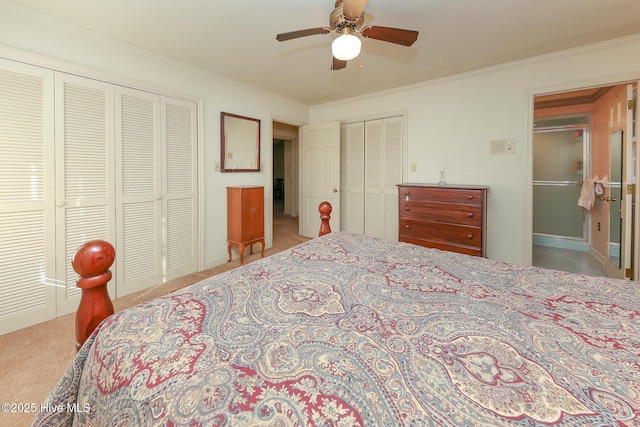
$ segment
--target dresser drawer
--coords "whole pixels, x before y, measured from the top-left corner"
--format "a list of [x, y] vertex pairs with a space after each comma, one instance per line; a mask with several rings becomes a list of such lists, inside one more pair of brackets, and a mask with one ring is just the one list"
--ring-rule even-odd
[[476, 205], [465, 205], [445, 203], [414, 201], [405, 201], [401, 200], [399, 206], [399, 216], [402, 218], [407, 218], [422, 219], [427, 218], [431, 221], [460, 224], [481, 227], [483, 220], [483, 211], [482, 206]]
[[431, 241], [423, 239], [419, 239], [406, 237], [401, 237], [400, 240], [402, 242], [409, 243], [425, 247], [454, 252], [475, 256], [483, 256], [483, 252], [481, 248], [468, 246], [455, 245], [447, 243]]
[[415, 187], [399, 186], [399, 196], [401, 201], [436, 201], [440, 202], [482, 206], [485, 190], [474, 189], [435, 187]]
[[481, 228], [468, 226], [434, 222], [408, 218], [400, 218], [399, 227], [399, 234], [401, 239], [404, 237], [418, 239], [422, 239], [437, 242], [482, 248], [483, 237]]

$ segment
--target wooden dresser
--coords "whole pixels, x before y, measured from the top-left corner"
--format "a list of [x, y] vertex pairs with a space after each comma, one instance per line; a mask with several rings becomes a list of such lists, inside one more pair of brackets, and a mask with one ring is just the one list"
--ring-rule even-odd
[[238, 186], [234, 187], [227, 187], [227, 193], [228, 249], [229, 257], [228, 262], [232, 261], [231, 247], [236, 244], [239, 248], [240, 263], [243, 264], [244, 259], [244, 247], [249, 244], [251, 254], [253, 251], [253, 244], [260, 242], [262, 247], [261, 252], [262, 257], [264, 257], [265, 236], [264, 229], [264, 187], [260, 186]]
[[399, 194], [399, 240], [423, 246], [478, 256], [486, 256], [486, 198], [488, 186], [480, 186], [422, 184], [399, 184], [398, 188]]

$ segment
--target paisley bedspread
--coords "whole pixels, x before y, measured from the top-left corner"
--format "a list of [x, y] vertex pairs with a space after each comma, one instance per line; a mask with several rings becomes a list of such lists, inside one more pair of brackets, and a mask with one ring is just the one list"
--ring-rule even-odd
[[155, 426], [500, 426], [615, 426], [640, 425], [640, 284], [534, 268], [523, 268], [489, 260], [340, 232], [335, 232], [116, 314], [105, 320], [88, 340], [46, 402], [55, 410], [40, 413], [35, 425]]

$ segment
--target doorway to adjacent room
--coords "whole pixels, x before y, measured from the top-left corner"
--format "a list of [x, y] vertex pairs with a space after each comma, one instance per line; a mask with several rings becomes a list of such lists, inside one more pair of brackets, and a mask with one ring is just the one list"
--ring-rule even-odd
[[275, 121], [273, 121], [272, 169], [273, 173], [272, 179], [273, 233], [273, 246], [292, 238], [298, 238], [299, 234], [298, 219], [298, 151], [299, 131], [297, 126]]
[[[637, 233], [632, 233], [634, 223], [636, 128], [635, 111], [636, 83], [622, 83], [598, 87], [534, 97], [533, 164], [533, 265], [589, 275], [617, 277], [633, 277], [632, 264], [636, 263], [633, 248]], [[614, 144], [614, 135], [624, 135], [619, 144]]]

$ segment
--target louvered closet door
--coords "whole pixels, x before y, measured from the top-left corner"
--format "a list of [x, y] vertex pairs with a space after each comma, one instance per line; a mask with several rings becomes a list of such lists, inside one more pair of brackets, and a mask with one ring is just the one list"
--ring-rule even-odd
[[343, 230], [360, 234], [364, 233], [364, 122], [341, 125], [341, 204], [343, 208], [341, 212], [342, 216], [341, 223]]
[[55, 224], [53, 114], [53, 72], [8, 61], [0, 60], [0, 335], [44, 321], [55, 317]]
[[397, 240], [399, 220], [398, 215], [398, 201], [397, 184], [402, 183], [402, 172], [403, 168], [402, 159], [402, 141], [403, 119], [402, 117], [383, 119], [383, 179], [382, 177], [383, 189], [384, 208], [383, 213], [384, 217], [383, 226], [384, 233], [383, 238], [390, 240]]
[[117, 226], [116, 252], [119, 258], [117, 297], [119, 297], [162, 283], [162, 206], [161, 201], [162, 163], [160, 133], [160, 96], [149, 93], [121, 87], [116, 87], [115, 117], [117, 194], [116, 198]]
[[365, 164], [365, 234], [371, 236], [380, 237], [384, 237], [384, 205], [383, 182], [384, 173], [383, 166], [383, 120], [366, 121], [365, 131], [366, 137]]
[[[76, 286], [77, 275], [71, 266], [71, 260], [76, 250], [87, 241], [97, 239], [106, 240], [115, 246], [115, 210], [113, 85], [101, 82], [56, 72], [55, 129], [56, 141], [56, 271], [58, 279], [57, 300], [58, 315], [74, 312], [79, 304], [80, 291]], [[115, 281], [113, 278], [109, 284], [110, 295], [115, 296]]]
[[197, 267], [198, 240], [196, 232], [197, 226], [197, 137], [196, 103], [163, 97], [161, 101], [162, 105], [161, 115], [163, 158], [163, 194], [162, 198], [163, 212], [166, 218], [166, 242], [165, 247], [166, 265], [165, 279], [169, 280], [196, 271]]
[[392, 240], [398, 240], [398, 202], [396, 185], [402, 182], [402, 116], [384, 119], [365, 121], [365, 128], [365, 234]]

